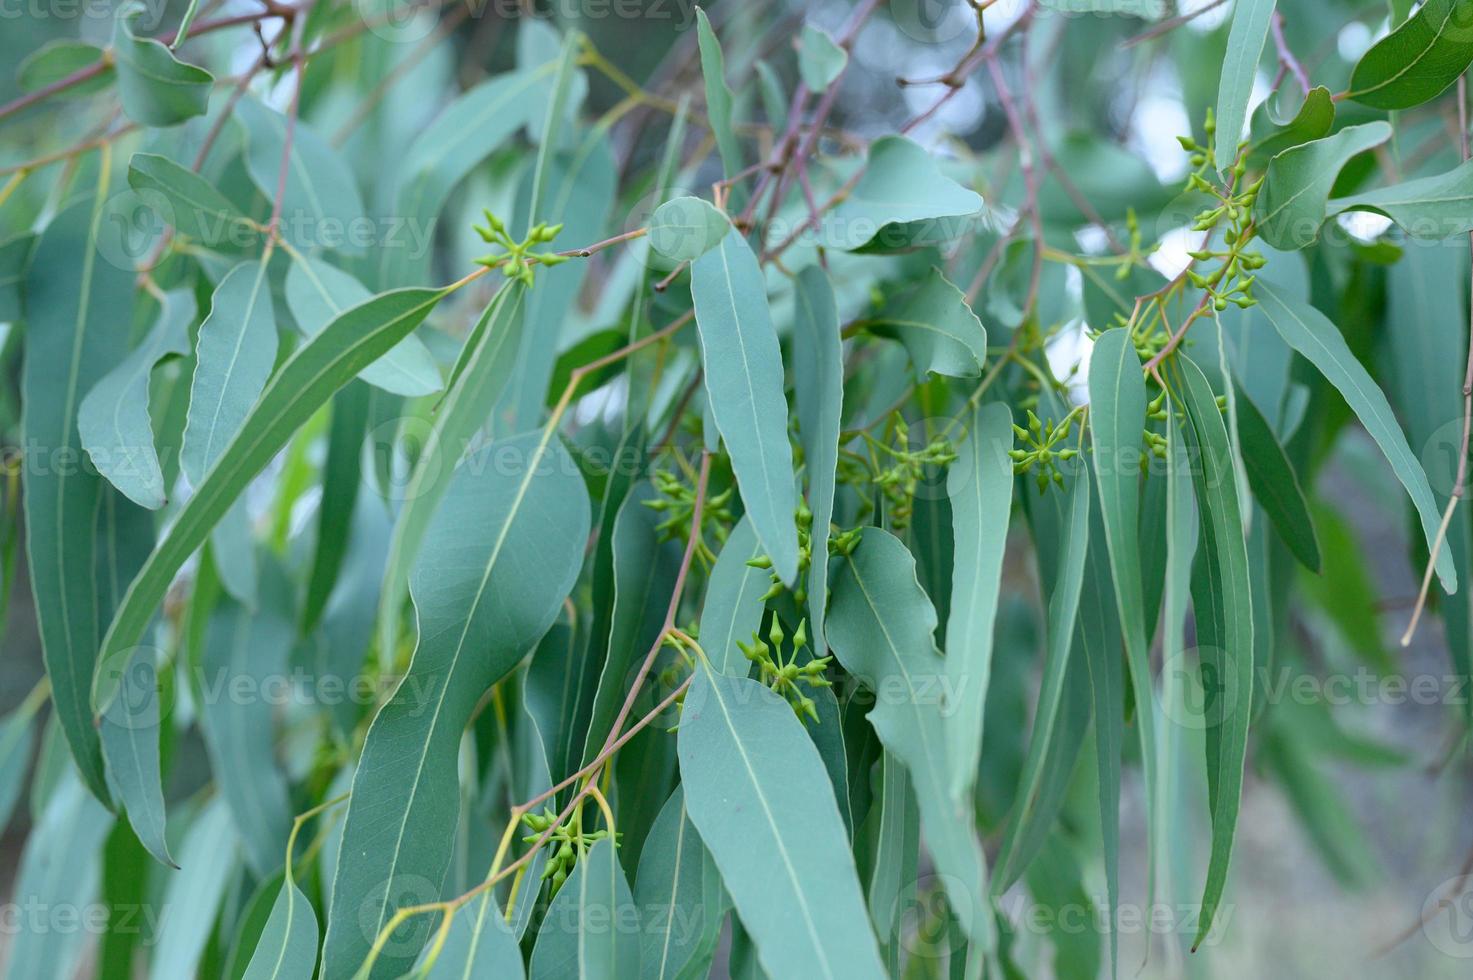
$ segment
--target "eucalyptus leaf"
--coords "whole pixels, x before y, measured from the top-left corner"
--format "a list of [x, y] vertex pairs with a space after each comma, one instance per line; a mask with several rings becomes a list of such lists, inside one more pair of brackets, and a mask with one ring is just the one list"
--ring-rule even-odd
[[1388, 124], [1378, 121], [1345, 128], [1328, 137], [1304, 143], [1282, 151], [1270, 161], [1256, 205], [1255, 223], [1263, 240], [1277, 249], [1299, 249], [1314, 243], [1327, 216], [1328, 200], [1338, 175], [1352, 157], [1375, 148], [1391, 138], [1392, 130]]
[[946, 648], [945, 665], [955, 703], [949, 703], [947, 720], [952, 793], [963, 798], [970, 796], [982, 756], [983, 712], [989, 687], [993, 641], [1014, 483], [1012, 460], [1007, 456], [1013, 445], [1012, 414], [1005, 404], [993, 403], [975, 409], [967, 420], [968, 432], [947, 475], [947, 493], [951, 503], [955, 561]]
[[129, 161], [128, 179], [131, 187], [144, 196], [144, 200], [162, 212], [163, 219], [181, 233], [211, 248], [247, 246], [253, 244], [258, 236], [254, 226], [235, 205], [199, 174], [157, 154], [137, 153]]
[[[289, 310], [299, 326], [307, 336], [314, 336], [346, 310], [371, 299], [371, 293], [352, 275], [322, 261], [305, 255], [296, 255], [286, 277], [285, 296]], [[381, 358], [359, 373], [364, 381], [392, 394], [414, 397], [434, 393], [443, 387], [439, 369], [430, 351], [416, 335], [412, 333], [402, 339]]]
[[149, 398], [151, 379], [155, 366], [165, 357], [188, 354], [190, 347], [189, 331], [197, 313], [193, 294], [180, 290], [163, 295], [156, 323], [141, 343], [95, 384], [81, 402], [78, 415], [79, 437], [94, 465], [111, 484], [139, 506], [155, 510], [165, 505], [167, 490], [156, 450]]
[[[398, 907], [431, 900], [438, 892], [450, 858], [450, 838], [460, 805], [456, 761], [462, 732], [483, 693], [525, 656], [552, 624], [577, 575], [589, 527], [589, 505], [583, 481], [560, 442], [534, 433], [488, 446], [457, 467], [425, 536], [411, 582], [422, 637], [407, 674], [371, 724], [353, 784], [324, 943], [323, 976], [347, 978], [358, 972], [376, 938]], [[422, 931], [396, 935], [369, 975], [397, 975], [412, 964], [424, 939]], [[411, 777], [406, 781], [401, 767], [406, 745], [413, 747]]]
[[781, 354], [769, 311], [765, 286], [757, 258], [743, 238], [733, 229], [715, 249], [693, 262], [691, 289], [700, 341], [706, 388], [715, 420], [731, 458], [747, 513], [781, 580], [792, 584], [799, 570], [792, 454], [787, 437], [787, 414]]
[[980, 375], [987, 356], [987, 332], [961, 292], [939, 269], [933, 268], [917, 288], [887, 305], [868, 324], [870, 329], [882, 335], [894, 337], [904, 343], [918, 374], [932, 373], [950, 377], [976, 377]]
[[1238, 154], [1238, 143], [1248, 119], [1248, 105], [1252, 92], [1258, 64], [1267, 39], [1276, 4], [1275, 0], [1240, 0], [1234, 4], [1225, 57], [1219, 80], [1216, 119], [1219, 137], [1215, 144], [1215, 167], [1220, 174], [1227, 173]]
[[903, 136], [885, 136], [872, 143], [864, 173], [846, 200], [839, 206], [824, 227], [823, 244], [838, 249], [869, 252], [909, 248], [919, 237], [934, 241], [938, 230], [957, 224], [939, 219], [956, 219], [976, 214], [984, 205], [981, 197], [942, 174], [933, 158], [915, 142]]
[[119, 94], [124, 111], [133, 121], [150, 126], [171, 126], [205, 113], [214, 79], [209, 72], [197, 66], [181, 62], [160, 41], [135, 37], [132, 25], [146, 10], [142, 3], [130, 2], [117, 9], [112, 45]]
[[[112, 317], [130, 305], [132, 273], [109, 263], [95, 246], [102, 208], [84, 200], [55, 216], [41, 237], [26, 285], [26, 347], [20, 382], [26, 409], [22, 426], [26, 444], [49, 452], [52, 465], [28, 465], [23, 468], [27, 558], [39, 633], [57, 717], [87, 788], [102, 801], [108, 800], [98, 733], [84, 691], [99, 664], [98, 647], [103, 611], [100, 597], [92, 582], [98, 554], [94, 525], [101, 495], [109, 492], [100, 477], [75, 464], [83, 450], [77, 425], [82, 396], [126, 356], [126, 338]], [[138, 641], [153, 604], [119, 654], [126, 654]]]
[[[1265, 313], [1286, 342], [1312, 364], [1337, 389], [1387, 458], [1417, 510], [1429, 548], [1437, 538], [1441, 517], [1423, 468], [1412, 452], [1383, 392], [1352, 354], [1337, 328], [1314, 307], [1281, 293], [1273, 284], [1263, 281], [1257, 293]], [[1437, 574], [1446, 592], [1453, 593], [1457, 590], [1457, 574], [1449, 550], [1440, 551], [1436, 564]]]
[[800, 76], [809, 89], [815, 92], [824, 92], [844, 70], [848, 61], [848, 52], [834, 41], [825, 31], [811, 24], [805, 24], [800, 36], [798, 55]]
[[311, 980], [316, 967], [318, 927], [312, 904], [295, 882], [288, 880], [283, 883], [244, 975], [244, 980]]
[[249, 480], [262, 470], [308, 418], [365, 366], [378, 358], [420, 323], [446, 293], [440, 289], [406, 289], [387, 292], [344, 312], [308, 343], [299, 348], [277, 372], [237, 434], [217, 460], [128, 589], [103, 640], [93, 678], [92, 703], [100, 708], [110, 702], [116, 690], [116, 679], [109, 676], [109, 668], [138, 641], [175, 574], [241, 494]]
[[793, 369], [798, 381], [794, 394], [808, 482], [808, 504], [812, 514], [810, 546], [820, 559], [811, 562], [807, 582], [810, 633], [818, 657], [826, 652], [824, 621], [828, 598], [828, 545], [834, 508], [844, 392], [843, 350], [835, 298], [829, 280], [820, 268], [809, 266], [799, 273], [795, 295], [793, 343]]
[[899, 540], [879, 528], [866, 528], [854, 550], [846, 556], [835, 579], [828, 620], [828, 644], [846, 669], [889, 694], [879, 699], [867, 715], [883, 745], [905, 762], [917, 794], [927, 846], [942, 877], [950, 904], [964, 916], [962, 926], [973, 943], [984, 951], [994, 943], [993, 922], [987, 910], [986, 870], [981, 845], [967, 816], [972, 803], [954, 790], [946, 721], [943, 715], [946, 667], [935, 646], [936, 613], [916, 580], [914, 559]]
[[[863, 901], [856, 870], [820, 758], [787, 701], [751, 679], [721, 675], [702, 662], [686, 697], [678, 736], [680, 763], [688, 815], [717, 866], [768, 975], [775, 978], [824, 976], [878, 979], [885, 976]], [[806, 788], [803, 793], [790, 792], [793, 779]]]
[[650, 247], [656, 252], [674, 261], [691, 261], [718, 246], [731, 227], [727, 216], [707, 201], [693, 197], [678, 197], [659, 205], [650, 220], [649, 233]]
[[550, 905], [532, 951], [528, 975], [531, 980], [585, 980], [630, 978], [640, 974], [640, 917], [611, 840], [599, 840], [584, 854]]
[[1193, 477], [1201, 523], [1201, 550], [1192, 575], [1192, 595], [1204, 689], [1213, 695], [1204, 713], [1208, 768], [1209, 802], [1212, 819], [1212, 848], [1194, 949], [1210, 931], [1220, 906], [1238, 821], [1253, 689], [1253, 625], [1250, 574], [1228, 434], [1215, 398], [1202, 372], [1189, 359], [1181, 358], [1174, 376], [1173, 396], [1188, 418], [1182, 432], [1197, 461]]
[[1387, 110], [1408, 109], [1432, 99], [1452, 85], [1473, 60], [1473, 38], [1468, 29], [1473, 7], [1467, 0], [1427, 0], [1412, 16], [1363, 54], [1352, 72], [1347, 97], [1366, 105]]

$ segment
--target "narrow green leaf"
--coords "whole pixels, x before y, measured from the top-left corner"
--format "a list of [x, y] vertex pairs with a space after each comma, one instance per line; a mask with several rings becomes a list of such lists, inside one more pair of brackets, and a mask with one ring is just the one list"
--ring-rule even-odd
[[318, 948], [318, 922], [311, 903], [295, 882], [288, 880], [283, 883], [244, 975], [244, 980], [311, 980], [315, 972]]
[[[1075, 637], [1088, 671], [1095, 723], [1096, 781], [1106, 892], [1111, 971], [1112, 978], [1118, 975], [1119, 942], [1114, 916], [1119, 904], [1120, 807], [1126, 690], [1121, 651], [1122, 628], [1117, 602], [1110, 601], [1115, 590], [1107, 549], [1090, 548]], [[1091, 537], [1107, 537], [1103, 509], [1097, 500], [1091, 514]], [[1076, 479], [1089, 481], [1089, 471], [1082, 471]]]
[[218, 798], [205, 805], [186, 832], [180, 851], [179, 870], [169, 878], [162, 897], [162, 906], [174, 912], [159, 922], [156, 944], [151, 952], [149, 980], [165, 980], [196, 975], [213, 932], [212, 928], [237, 867], [236, 851], [237, 843], [226, 807]]
[[[370, 299], [371, 293], [352, 275], [313, 257], [297, 253], [286, 276], [285, 297], [292, 316], [306, 336], [313, 337], [345, 311]], [[402, 339], [381, 358], [360, 372], [360, 377], [368, 383], [390, 393], [410, 397], [417, 397], [441, 390], [443, 383], [434, 357], [420, 339], [412, 333]]]
[[822, 762], [789, 704], [763, 685], [749, 679], [718, 674], [703, 660], [685, 700], [677, 741], [688, 816], [713, 857], [767, 973], [774, 977], [881, 978], [885, 975], [869, 924], [854, 863]]
[[742, 169], [742, 159], [733, 124], [733, 96], [725, 78], [725, 59], [718, 39], [703, 8], [696, 7], [697, 37], [706, 97], [707, 113], [723, 166], [724, 176], [730, 178]]
[[1336, 178], [1351, 158], [1386, 142], [1392, 135], [1391, 127], [1385, 122], [1377, 121], [1344, 128], [1333, 135], [1286, 149], [1270, 160], [1256, 205], [1256, 221], [1260, 237], [1275, 248], [1292, 250], [1306, 247], [1314, 242], [1326, 217], [1327, 203]]
[[1473, 61], [1473, 37], [1467, 28], [1473, 15], [1473, 3], [1468, 0], [1428, 0], [1409, 19], [1366, 51], [1353, 69], [1347, 93], [1349, 98], [1376, 108], [1394, 110], [1410, 108], [1431, 100], [1450, 87]]
[[112, 48], [117, 74], [119, 94], [124, 111], [132, 120], [146, 126], [171, 126], [205, 113], [214, 77], [204, 69], [178, 61], [165, 46], [156, 40], [135, 38], [131, 23], [146, 11], [142, 3], [130, 2], [117, 9]]
[[494, 403], [510, 377], [514, 355], [523, 333], [525, 288], [520, 282], [509, 281], [498, 290], [469, 336], [453, 368], [449, 383], [404, 491], [404, 503], [395, 525], [381, 590], [379, 619], [381, 652], [394, 650], [398, 640], [401, 609], [410, 571], [442, 497], [446, 494], [457, 465], [477, 431], [484, 425]]
[[928, 372], [944, 376], [966, 378], [979, 376], [986, 359], [987, 343], [986, 330], [968, 304], [964, 294], [935, 267], [917, 288], [889, 303], [868, 325], [874, 332], [900, 340], [905, 346], [918, 373], [923, 375]]
[[137, 642], [178, 570], [208, 535], [251, 480], [334, 393], [416, 327], [447, 292], [442, 289], [406, 289], [387, 292], [344, 312], [319, 334], [296, 350], [274, 377], [236, 435], [179, 512], [178, 517], [129, 588], [104, 639], [93, 682], [92, 701], [99, 708], [109, 703], [116, 689], [116, 679], [109, 677], [108, 668]]
[[[1255, 292], [1265, 313], [1285, 341], [1319, 370], [1341, 395], [1385, 455], [1416, 508], [1430, 549], [1437, 536], [1441, 517], [1426, 474], [1410, 447], [1382, 391], [1348, 348], [1342, 335], [1328, 319], [1314, 307], [1279, 292], [1278, 287], [1261, 279]], [[1457, 590], [1457, 577], [1451, 552], [1442, 548], [1435, 567], [1444, 590], [1452, 595]]]
[[[132, 309], [133, 273], [106, 262], [95, 245], [102, 209], [83, 201], [57, 214], [42, 235], [25, 289], [26, 339], [21, 381], [24, 445], [41, 447], [53, 464], [23, 466], [23, 498], [28, 565], [43, 653], [52, 688], [56, 714], [85, 783], [100, 800], [108, 800], [98, 733], [84, 691], [96, 665], [102, 619], [101, 598], [93, 583], [97, 546], [93, 528], [102, 494], [108, 492], [99, 476], [78, 465], [83, 450], [76, 419], [83, 395], [126, 356], [126, 335], [117, 325], [117, 312]], [[145, 618], [120, 653], [137, 644]]]
[[249, 865], [260, 879], [280, 868], [292, 822], [292, 810], [286, 779], [275, 759], [275, 710], [267, 694], [289, 674], [289, 657], [294, 636], [293, 625], [274, 610], [251, 611], [223, 596], [212, 612], [205, 635], [198, 687], [203, 699], [201, 723], [215, 779], [242, 844]]
[[[353, 534], [354, 518], [360, 488], [363, 483], [362, 451], [374, 396], [366, 384], [350, 384], [333, 397], [325, 458], [322, 465], [322, 502], [319, 508], [313, 553], [300, 619], [302, 633], [311, 633], [321, 617], [337, 584], [348, 552], [366, 536], [355, 539]], [[351, 566], [350, 577], [362, 581], [361, 566]], [[375, 568], [373, 578], [375, 592], [378, 579]], [[376, 608], [377, 597], [375, 593], [371, 608]]]
[[[365, 211], [353, 171], [341, 154], [302, 120], [298, 119], [292, 129], [284, 192], [281, 198], [280, 234], [297, 247], [362, 252], [369, 245], [381, 243], [362, 241]], [[287, 144], [288, 119], [249, 96], [237, 101], [234, 112], [244, 135], [246, 168], [258, 191], [269, 200], [276, 201]]]
[[163, 156], [139, 152], [129, 160], [128, 182], [164, 221], [182, 234], [208, 247], [244, 248], [253, 244], [258, 236], [257, 231], [235, 205], [199, 174]]
[[824, 92], [842, 73], [848, 62], [848, 52], [838, 44], [823, 30], [810, 24], [805, 24], [800, 37], [798, 52], [800, 76], [809, 89], [816, 93]]
[[1267, 39], [1276, 4], [1274, 0], [1239, 0], [1234, 5], [1225, 55], [1219, 79], [1216, 119], [1215, 167], [1220, 174], [1225, 174], [1232, 166], [1238, 154], [1238, 145], [1248, 118], [1247, 112], [1259, 61]]
[[18, 864], [16, 880], [9, 898], [16, 918], [7, 945], [6, 976], [18, 978], [51, 978], [75, 976], [87, 936], [82, 928], [59, 934], [47, 915], [18, 914], [24, 909], [85, 909], [95, 900], [99, 878], [101, 848], [114, 822], [111, 814], [98, 803], [68, 766], [27, 839]]
[[1311, 571], [1320, 572], [1320, 555], [1313, 522], [1296, 474], [1276, 436], [1265, 419], [1244, 392], [1239, 391], [1234, 404], [1244, 470], [1254, 497], [1272, 522], [1278, 534], [1298, 560]]
[[118, 490], [141, 507], [156, 510], [165, 504], [167, 490], [156, 450], [153, 423], [149, 411], [149, 391], [153, 368], [162, 358], [189, 353], [189, 331], [197, 312], [193, 293], [184, 289], [165, 294], [156, 324], [140, 344], [91, 388], [81, 403], [78, 416], [79, 437], [94, 465]]
[[919, 857], [920, 825], [916, 799], [902, 761], [887, 750], [881, 757], [879, 810], [871, 809], [871, 819], [876, 820], [874, 853], [868, 885], [867, 900], [871, 918], [890, 955], [900, 943], [900, 929], [904, 928], [906, 888], [915, 884]]
[[993, 402], [975, 409], [968, 420], [968, 431], [947, 474], [947, 492], [951, 505], [955, 558], [948, 620], [945, 665], [954, 702], [948, 704], [951, 792], [961, 798], [970, 797], [982, 757], [983, 711], [989, 686], [994, 632], [1014, 483], [1012, 461], [1007, 454], [1013, 447], [1012, 416], [1007, 404]]
[[701, 198], [682, 196], [666, 202], [658, 207], [649, 221], [649, 245], [656, 253], [675, 261], [691, 261], [718, 246], [731, 227], [727, 216], [710, 203]]
[[958, 796], [953, 790], [945, 717], [946, 667], [935, 646], [936, 612], [916, 580], [915, 561], [900, 540], [879, 528], [865, 528], [856, 548], [842, 562], [834, 583], [828, 619], [828, 643], [846, 670], [889, 695], [879, 698], [867, 717], [886, 748], [905, 762], [918, 798], [927, 847], [942, 878], [952, 908], [963, 917], [962, 927], [979, 950], [991, 949], [995, 936], [988, 903], [984, 856], [976, 832], [971, 799]]
[[682, 548], [677, 540], [663, 540], [659, 526], [664, 517], [646, 504], [660, 498], [659, 494], [649, 482], [641, 482], [629, 493], [619, 511], [613, 530], [614, 603], [606, 656], [592, 703], [582, 762], [586, 764], [596, 756], [609, 734], [635, 674], [653, 645], [659, 640], [681, 561]]
[[99, 725], [103, 751], [112, 785], [140, 842], [157, 861], [171, 867], [177, 867], [170, 856], [165, 837], [166, 819], [160, 756], [160, 689], [155, 664], [156, 651], [148, 646], [138, 647], [123, 672], [119, 696], [104, 714]]
[[810, 265], [798, 274], [795, 295], [793, 346], [794, 392], [808, 485], [808, 503], [812, 514], [811, 547], [818, 560], [811, 561], [807, 583], [809, 631], [817, 656], [823, 656], [827, 648], [824, 624], [828, 598], [828, 545], [834, 506], [843, 402], [844, 365], [839, 319], [832, 287], [822, 268]]
[[[1048, 837], [1087, 727], [1090, 710], [1086, 663], [1073, 655], [1082, 585], [1089, 552], [1091, 496], [1087, 473], [1070, 482], [1067, 506], [1057, 504], [1057, 556], [1053, 566], [1053, 585], [1048, 598], [1045, 658], [1037, 708], [1014, 807], [997, 860], [997, 871], [993, 880], [993, 895], [1000, 895], [1020, 878]], [[1042, 552], [1042, 537], [1035, 537]]]
[[529, 980], [626, 980], [640, 973], [639, 914], [611, 841], [606, 839], [596, 842], [580, 860], [549, 906], [531, 954]]
[[719, 872], [686, 812], [683, 788], [677, 787], [660, 811], [640, 857], [633, 898], [643, 917], [641, 971], [642, 980], [673, 980], [694, 974], [705, 975], [716, 950], [723, 918], [721, 904], [708, 901], [713, 889], [719, 897], [721, 889]]
[[700, 341], [706, 389], [714, 419], [729, 452], [747, 513], [781, 580], [793, 584], [799, 563], [795, 517], [796, 499], [781, 354], [769, 312], [765, 283], [756, 257], [743, 237], [733, 229], [717, 248], [693, 262], [691, 289]]
[[1143, 429], [1147, 405], [1147, 393], [1140, 360], [1129, 330], [1119, 327], [1102, 333], [1094, 346], [1089, 366], [1090, 420], [1093, 464], [1120, 628], [1124, 639], [1135, 705], [1135, 721], [1140, 745], [1150, 813], [1154, 811], [1153, 801], [1156, 782], [1156, 702], [1150, 664], [1149, 636], [1142, 584], [1139, 511]]
[[[398, 907], [435, 898], [449, 862], [460, 797], [457, 761], [462, 732], [485, 692], [531, 650], [553, 622], [577, 576], [590, 526], [587, 491], [572, 459], [550, 431], [495, 443], [464, 461], [455, 472], [427, 531], [411, 584], [420, 626], [420, 642], [406, 676], [370, 726], [353, 784], [325, 939], [323, 977], [348, 978], [357, 973], [373, 942]], [[376, 963], [371, 976], [396, 976], [413, 963], [424, 936], [413, 930], [396, 936]]]
[[933, 156], [914, 141], [902, 136], [885, 136], [871, 143], [865, 170], [850, 196], [833, 212], [831, 220], [824, 222], [823, 244], [838, 249], [868, 252], [911, 248], [918, 235], [935, 236], [935, 219], [971, 216], [983, 208], [983, 198], [942, 174]]
[[275, 361], [277, 334], [265, 259], [238, 264], [220, 282], [213, 295], [211, 310], [200, 327], [195, 369], [181, 455], [182, 472], [197, 487], [241, 427], [265, 387]]
[[700, 641], [707, 656], [717, 671], [732, 676], [747, 676], [751, 666], [737, 646], [738, 641], [745, 642], [759, 629], [765, 607], [764, 595], [771, 585], [770, 576], [762, 569], [751, 566], [749, 562], [762, 556], [764, 552], [749, 520], [743, 517], [732, 531], [718, 556], [709, 579], [700, 618]]
[[1173, 360], [1172, 395], [1188, 418], [1182, 434], [1196, 461], [1193, 474], [1199, 513], [1201, 550], [1192, 575], [1192, 594], [1204, 690], [1210, 699], [1205, 717], [1212, 837], [1211, 855], [1194, 949], [1210, 931], [1221, 903], [1231, 856], [1239, 810], [1253, 691], [1253, 623], [1250, 574], [1228, 432], [1206, 376], [1184, 355]]

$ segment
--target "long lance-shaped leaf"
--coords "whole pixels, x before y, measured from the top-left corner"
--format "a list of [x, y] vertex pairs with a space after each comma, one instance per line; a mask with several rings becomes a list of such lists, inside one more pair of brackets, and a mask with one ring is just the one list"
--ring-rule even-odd
[[946, 668], [954, 701], [948, 715], [952, 793], [963, 798], [970, 796], [982, 755], [983, 711], [989, 686], [994, 632], [1014, 481], [1012, 460], [1006, 455], [1012, 447], [1012, 413], [1006, 405], [995, 402], [978, 408], [971, 415], [967, 437], [961, 442], [947, 476], [947, 492], [951, 503], [954, 549], [951, 604], [946, 631]]
[[792, 585], [798, 571], [798, 546], [795, 516], [796, 499], [781, 354], [769, 311], [765, 283], [755, 254], [742, 236], [733, 229], [717, 247], [692, 263], [691, 289], [701, 348], [706, 388], [713, 417], [730, 455], [747, 513], [781, 580]]
[[181, 454], [181, 467], [191, 483], [198, 484], [241, 426], [268, 380], [276, 357], [277, 335], [267, 272], [269, 261], [266, 257], [236, 266], [221, 280], [214, 293], [211, 311], [200, 328], [196, 363]]
[[1320, 554], [1312, 517], [1295, 472], [1271, 427], [1244, 391], [1238, 389], [1234, 405], [1244, 471], [1253, 494], [1281, 538], [1295, 557], [1311, 571], [1318, 573], [1320, 569]]
[[[1110, 561], [1105, 549], [1096, 547], [1089, 550], [1085, 583], [1082, 593], [1075, 642], [1080, 645], [1089, 674], [1095, 724], [1098, 805], [1105, 872], [1111, 971], [1112, 979], [1118, 972], [1118, 940], [1114, 912], [1119, 906], [1119, 822], [1121, 763], [1124, 735], [1125, 683], [1121, 652], [1121, 625], [1116, 604], [1110, 600], [1112, 589]], [[1104, 535], [1102, 508], [1096, 504], [1091, 513], [1091, 535], [1097, 538]], [[1089, 472], [1081, 470], [1078, 480], [1089, 481]]]
[[176, 573], [203, 542], [250, 481], [333, 394], [420, 324], [449, 289], [411, 288], [387, 292], [345, 312], [293, 354], [268, 385], [248, 417], [183, 507], [172, 527], [131, 584], [104, 639], [92, 685], [92, 705], [97, 711], [105, 707], [116, 693], [117, 679], [111, 669], [138, 641]]
[[1192, 593], [1207, 712], [1205, 723], [1210, 810], [1212, 817], [1212, 846], [1195, 948], [1209, 932], [1220, 905], [1226, 881], [1240, 804], [1253, 686], [1253, 622], [1247, 551], [1242, 532], [1241, 512], [1227, 431], [1212, 390], [1201, 370], [1183, 355], [1171, 373], [1172, 394], [1188, 418], [1181, 430], [1198, 463], [1194, 478], [1199, 513], [1201, 550], [1192, 574]]
[[885, 747], [905, 762], [917, 795], [926, 843], [944, 882], [951, 907], [963, 917], [962, 926], [976, 948], [990, 951], [995, 941], [984, 856], [975, 829], [972, 800], [953, 793], [942, 697], [946, 667], [935, 646], [936, 612], [917, 581], [914, 558], [898, 539], [877, 527], [865, 528], [858, 544], [842, 563], [835, 580], [828, 621], [829, 645], [846, 670], [889, 694], [879, 699], [867, 716]]
[[381, 590], [379, 618], [381, 655], [396, 648], [404, 595], [411, 569], [436, 509], [447, 490], [457, 464], [476, 432], [481, 428], [509, 378], [523, 324], [522, 310], [526, 287], [514, 281], [503, 286], [494, 297], [473, 330], [453, 368], [451, 379], [404, 492], [404, 503], [393, 532]]
[[1234, 7], [1227, 48], [1219, 80], [1216, 121], [1218, 136], [1216, 143], [1214, 164], [1220, 174], [1225, 174], [1234, 162], [1247, 118], [1248, 102], [1251, 97], [1258, 64], [1267, 39], [1275, 7], [1275, 0], [1240, 0]]
[[[590, 523], [588, 494], [574, 462], [550, 429], [489, 445], [459, 466], [429, 527], [411, 585], [419, 622], [420, 642], [406, 676], [371, 724], [354, 779], [324, 944], [323, 977], [334, 980], [355, 976], [397, 908], [437, 897], [451, 856], [460, 800], [457, 760], [462, 733], [484, 693], [526, 655], [553, 623], [579, 572]], [[389, 941], [368, 976], [397, 976], [412, 965], [425, 936], [412, 924]]]
[[[1019, 878], [1046, 838], [1046, 832], [1031, 830], [1041, 821], [1051, 826], [1055, 812], [1047, 804], [1060, 794], [1050, 794], [1049, 776], [1061, 773], [1067, 779], [1079, 746], [1063, 746], [1072, 717], [1066, 701], [1076, 623], [1089, 542], [1090, 480], [1076, 477], [1070, 484], [1068, 503], [1055, 520], [1059, 527], [1054, 583], [1048, 599], [1045, 658], [1038, 702], [1016, 803], [997, 860], [997, 869], [992, 884], [993, 894], [1001, 894]], [[1048, 765], [1048, 761], [1061, 759], [1061, 753], [1070, 757], [1070, 766]], [[1071, 669], [1080, 676], [1085, 668], [1080, 663]], [[1089, 714], [1087, 702], [1082, 713]]]
[[681, 548], [675, 540], [663, 540], [659, 525], [663, 518], [646, 504], [660, 498], [657, 490], [647, 481], [636, 486], [627, 496], [614, 523], [612, 548], [614, 584], [613, 607], [607, 650], [593, 698], [582, 759], [585, 764], [593, 759], [609, 735], [636, 668], [660, 636], [681, 561]]
[[[117, 328], [116, 315], [132, 306], [132, 274], [105, 261], [95, 245], [102, 209], [82, 201], [56, 216], [41, 237], [25, 288], [26, 338], [22, 383], [24, 445], [31, 448], [23, 472], [26, 551], [40, 637], [56, 714], [85, 783], [100, 800], [109, 800], [99, 739], [87, 702], [86, 687], [97, 663], [102, 601], [92, 579], [96, 560], [95, 522], [103, 481], [78, 464], [83, 449], [77, 426], [78, 407], [89, 389], [126, 355], [124, 331]], [[121, 650], [135, 646], [145, 622], [139, 621], [139, 631]]]
[[808, 578], [808, 614], [817, 657], [825, 654], [824, 619], [828, 595], [828, 543], [834, 503], [843, 400], [844, 369], [840, 325], [832, 288], [822, 268], [810, 265], [799, 273], [796, 286], [793, 343], [795, 397], [809, 488], [808, 503], [812, 514], [811, 549], [818, 559], [811, 561]]
[[177, 867], [170, 856], [165, 838], [165, 808], [159, 744], [161, 711], [153, 648], [138, 647], [124, 672], [121, 693], [101, 719], [100, 728], [105, 761], [119, 800], [123, 803], [129, 823], [141, 843], [156, 860], [171, 867]]
[[[1419, 515], [1429, 550], [1437, 538], [1441, 517], [1425, 471], [1410, 448], [1383, 392], [1355, 357], [1334, 324], [1312, 306], [1295, 299], [1271, 283], [1261, 279], [1255, 292], [1267, 317], [1286, 342], [1309, 361], [1335, 387], [1384, 454], [1409, 495]], [[1435, 567], [1444, 590], [1451, 595], [1457, 592], [1457, 577], [1451, 549], [1440, 549]]]
[[581, 859], [549, 906], [530, 958], [530, 980], [631, 980], [639, 973], [641, 956], [638, 915], [626, 878], [617, 858], [612, 840], [597, 841]]
[[1156, 780], [1156, 702], [1151, 672], [1145, 603], [1142, 587], [1139, 516], [1142, 430], [1147, 408], [1146, 386], [1130, 331], [1118, 328], [1104, 332], [1097, 340], [1089, 366], [1090, 422], [1094, 468], [1114, 593], [1135, 702], [1135, 715], [1148, 796], [1148, 812], [1152, 812]]
[[685, 699], [677, 741], [688, 815], [712, 855], [768, 975], [776, 980], [823, 977], [832, 980], [864, 980], [885, 976], [862, 896], [857, 871], [822, 761], [788, 702], [754, 680], [719, 674], [703, 659]]
[[642, 940], [641, 977], [645, 980], [672, 980], [693, 974], [707, 975], [720, 933], [723, 910], [719, 872], [686, 812], [684, 790], [679, 785], [660, 811], [641, 853], [634, 890], [635, 903], [644, 917]]

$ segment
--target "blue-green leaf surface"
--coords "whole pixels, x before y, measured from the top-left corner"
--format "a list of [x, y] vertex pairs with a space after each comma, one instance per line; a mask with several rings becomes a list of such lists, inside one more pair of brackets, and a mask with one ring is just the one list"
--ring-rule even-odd
[[822, 977], [837, 980], [866, 980], [885, 976], [865, 908], [855, 865], [822, 761], [788, 702], [754, 680], [717, 674], [703, 660], [686, 697], [678, 736], [680, 765], [688, 814], [715, 862], [767, 973], [776, 980]]
[[769, 311], [765, 283], [755, 253], [735, 229], [717, 247], [692, 263], [691, 289], [700, 340], [706, 390], [716, 424], [731, 458], [748, 516], [781, 579], [792, 585], [798, 570], [798, 545], [795, 518], [796, 498], [781, 354]]
[[[407, 674], [371, 725], [354, 780], [324, 946], [323, 977], [348, 978], [358, 971], [374, 939], [399, 906], [437, 895], [450, 858], [460, 796], [456, 762], [462, 732], [485, 691], [525, 656], [552, 624], [577, 575], [589, 529], [589, 503], [581, 475], [561, 443], [548, 434], [531, 434], [492, 444], [459, 466], [427, 531], [411, 584], [421, 639]], [[413, 963], [423, 937], [413, 932], [390, 943], [371, 976], [396, 976]]]

